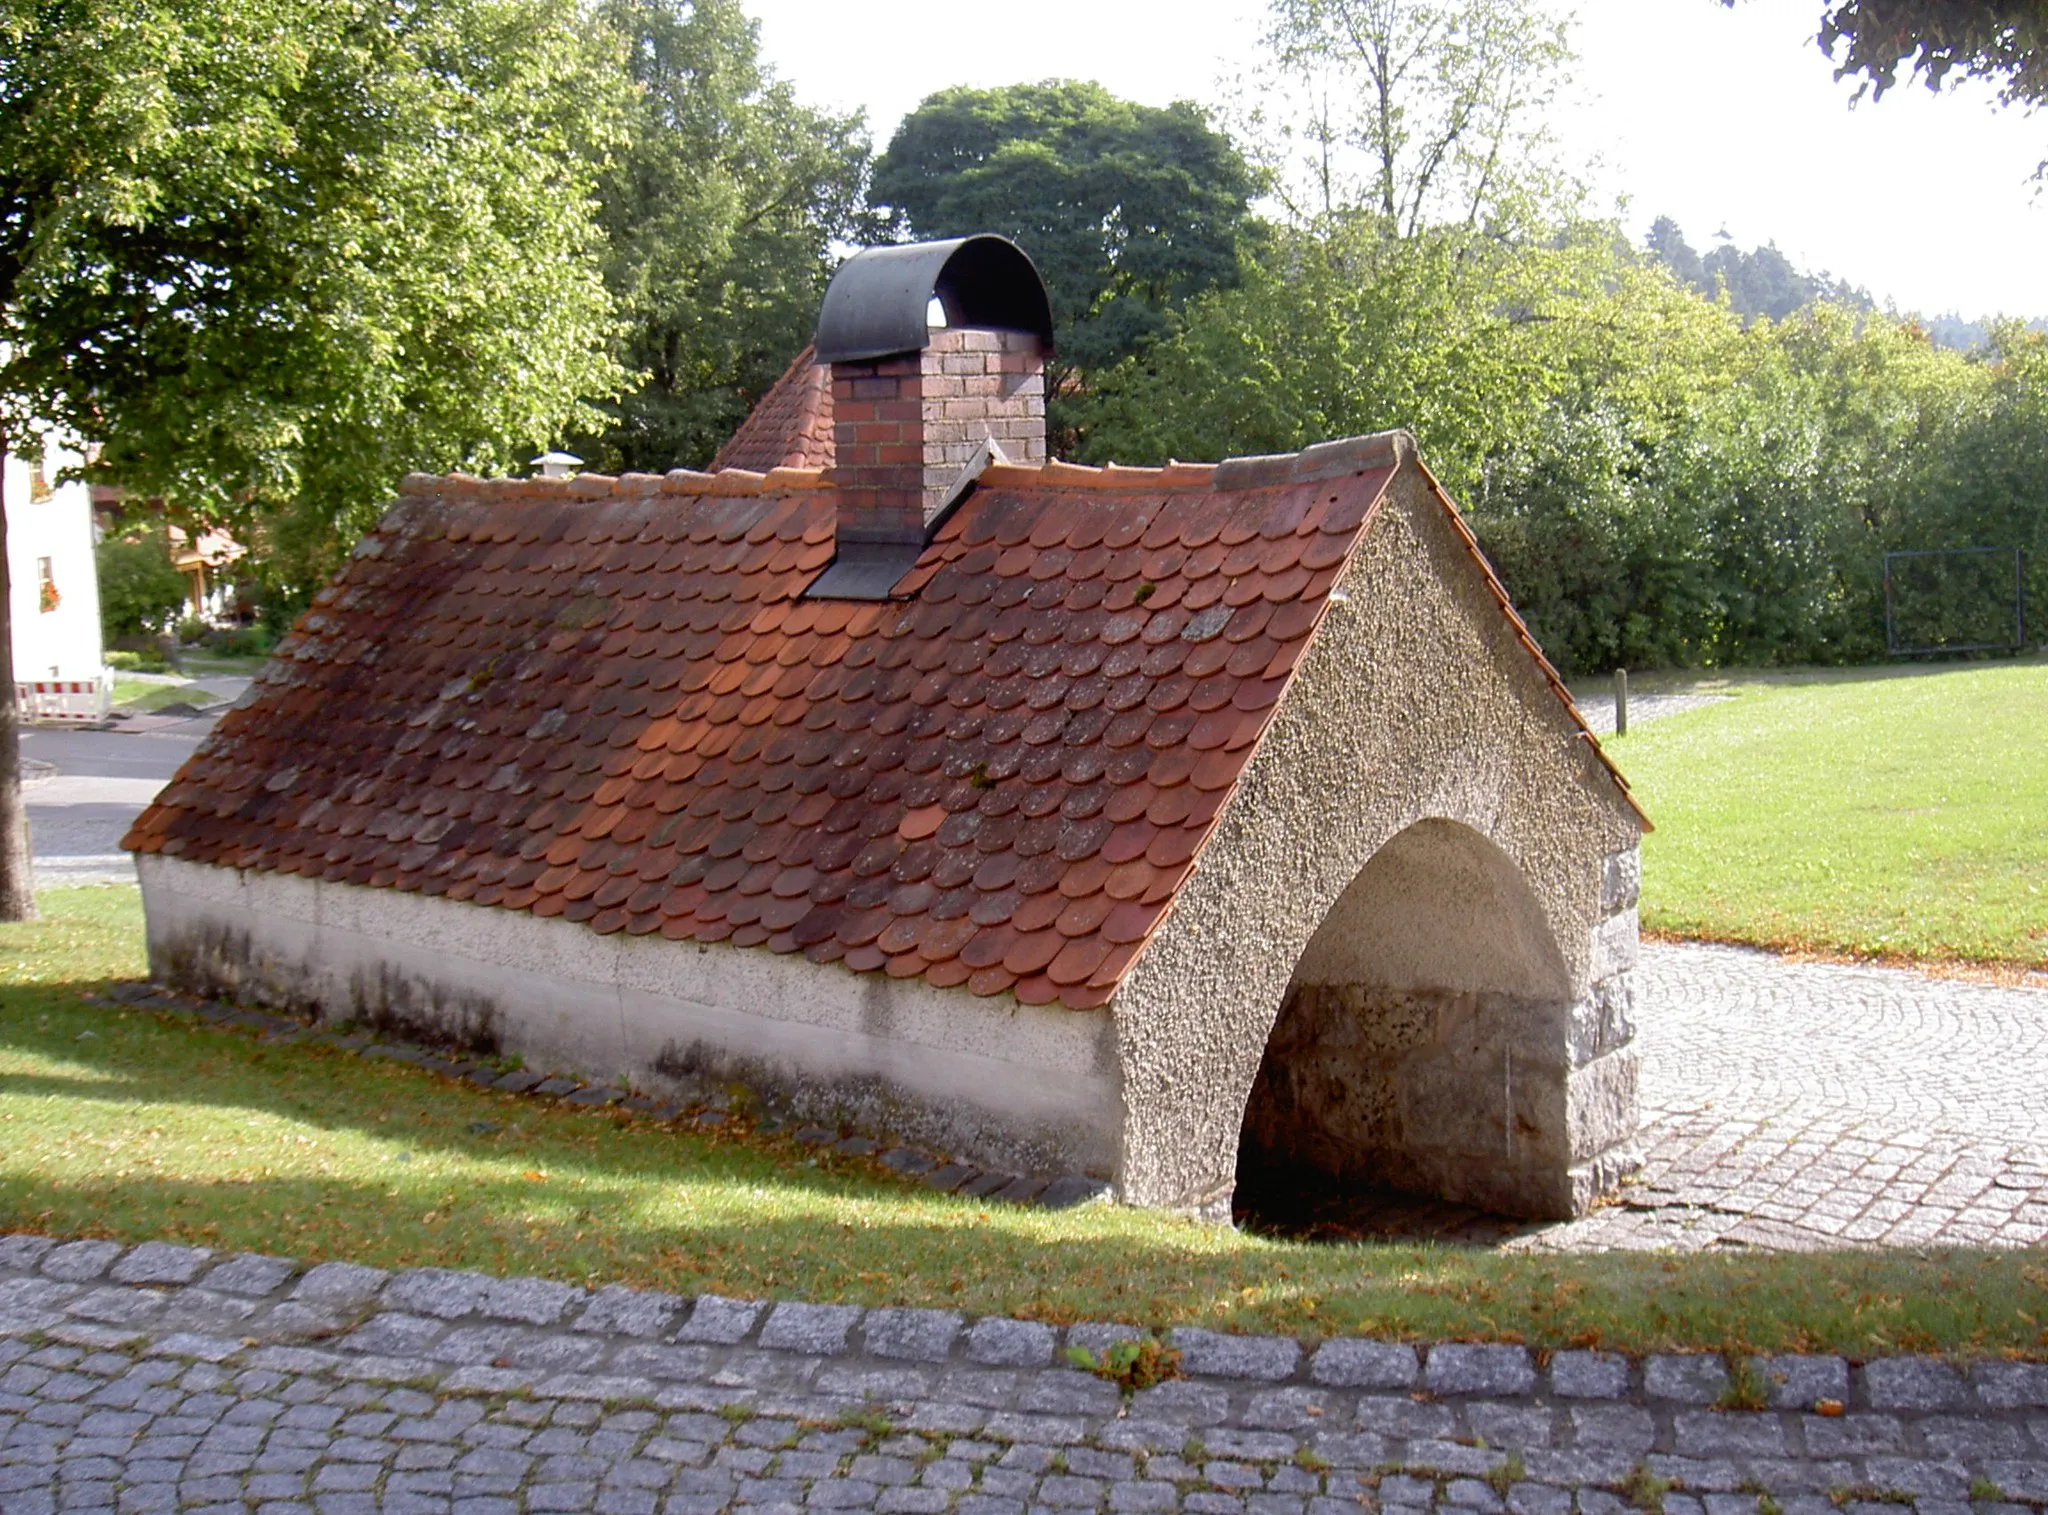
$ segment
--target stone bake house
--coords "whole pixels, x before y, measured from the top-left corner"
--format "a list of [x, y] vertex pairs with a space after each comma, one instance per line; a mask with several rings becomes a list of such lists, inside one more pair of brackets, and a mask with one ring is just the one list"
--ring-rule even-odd
[[1037, 272], [1009, 242], [980, 238], [859, 254], [827, 293], [815, 348], [735, 440], [768, 469], [525, 480], [414, 476], [252, 686], [133, 828], [154, 973], [185, 988], [416, 1031], [667, 1094], [738, 1081], [788, 1113], [863, 1128], [989, 1165], [1098, 1174], [1127, 1202], [1227, 1220], [1239, 1171], [1312, 1168], [1545, 1218], [1576, 1214], [1632, 1164], [1637, 1105], [1630, 990], [1640, 814], [1404, 432], [1213, 464], [1090, 468], [1045, 460], [1042, 369], [1052, 324]]

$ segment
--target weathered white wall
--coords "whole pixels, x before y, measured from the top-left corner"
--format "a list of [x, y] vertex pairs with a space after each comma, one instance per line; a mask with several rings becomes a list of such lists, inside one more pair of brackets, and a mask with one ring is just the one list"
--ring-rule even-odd
[[[89, 490], [82, 482], [61, 483], [46, 499], [32, 500], [32, 464], [9, 453], [4, 460], [4, 497], [15, 678], [22, 681], [99, 679], [103, 674], [98, 591]], [[61, 602], [53, 612], [40, 610], [38, 559], [49, 557]], [[52, 443], [44, 464], [47, 478], [83, 460]]]
[[985, 998], [751, 949], [592, 933], [579, 924], [411, 894], [216, 867], [139, 854], [152, 974], [200, 992], [439, 1035], [476, 1049], [522, 1054], [529, 1066], [675, 1093], [740, 1082], [807, 1118], [849, 1123], [989, 1164], [1112, 1176], [1117, 1164], [1122, 1107], [1113, 1035], [1107, 1013], [1024, 1006], [1008, 996]]

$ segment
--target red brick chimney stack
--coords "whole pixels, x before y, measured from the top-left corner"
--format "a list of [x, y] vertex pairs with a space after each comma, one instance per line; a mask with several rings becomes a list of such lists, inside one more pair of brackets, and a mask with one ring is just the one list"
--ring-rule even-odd
[[920, 533], [945, 502], [948, 491], [985, 442], [993, 440], [1011, 463], [1041, 464], [1046, 458], [1044, 359], [1040, 337], [1027, 331], [948, 327], [932, 331], [926, 349], [873, 360], [836, 362], [831, 365], [839, 516], [842, 538], [886, 532]]

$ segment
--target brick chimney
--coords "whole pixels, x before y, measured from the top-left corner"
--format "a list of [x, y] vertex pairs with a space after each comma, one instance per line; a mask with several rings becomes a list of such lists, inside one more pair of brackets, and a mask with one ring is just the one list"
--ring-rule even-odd
[[945, 503], [949, 490], [989, 440], [1011, 463], [1041, 464], [1046, 458], [1044, 359], [1041, 340], [1034, 332], [950, 326], [932, 330], [924, 350], [877, 359], [831, 364], [837, 488], [841, 529], [920, 533]]
[[1050, 303], [1042, 280], [1024, 252], [1000, 236], [868, 249], [842, 264], [825, 296], [815, 341], [816, 359], [830, 367], [833, 400], [837, 515], [834, 560], [806, 592], [821, 598], [883, 599], [921, 551], [928, 527], [990, 443], [1010, 462], [1033, 464], [1046, 461], [1044, 363], [1053, 348]]

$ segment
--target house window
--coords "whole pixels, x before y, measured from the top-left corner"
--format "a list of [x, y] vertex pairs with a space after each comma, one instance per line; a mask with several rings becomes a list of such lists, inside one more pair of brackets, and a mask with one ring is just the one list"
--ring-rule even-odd
[[51, 497], [53, 491], [49, 478], [47, 462], [42, 458], [35, 458], [31, 464], [30, 483], [30, 499], [32, 503], [39, 503]]
[[52, 559], [46, 556], [38, 558], [37, 563], [39, 589], [38, 594], [39, 609], [43, 614], [55, 611], [61, 603], [61, 597], [55, 584]]

